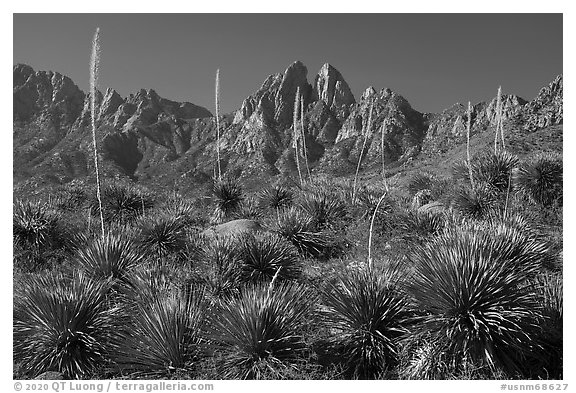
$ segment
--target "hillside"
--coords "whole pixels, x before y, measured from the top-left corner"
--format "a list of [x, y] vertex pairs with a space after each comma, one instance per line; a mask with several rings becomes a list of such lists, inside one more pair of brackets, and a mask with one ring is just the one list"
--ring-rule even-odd
[[[304, 107], [304, 122], [308, 164], [312, 172], [336, 176], [347, 176], [354, 173], [365, 136], [368, 132], [361, 171], [368, 177], [381, 166], [383, 156], [390, 175], [400, 171], [405, 174], [414, 168], [444, 168], [462, 154], [466, 138], [467, 108], [461, 104], [456, 104], [440, 113], [421, 113], [399, 94], [387, 88], [378, 91], [370, 86], [357, 101], [341, 73], [326, 63], [309, 84], [307, 67], [297, 60], [282, 73], [270, 75], [236, 112], [222, 116], [220, 145], [223, 170], [253, 184], [277, 177], [297, 177], [293, 139], [293, 118], [296, 89], [302, 92]], [[105, 92], [97, 94], [97, 140], [105, 177], [126, 178], [145, 184], [186, 190], [208, 182], [214, 174], [216, 158], [216, 134], [214, 116], [206, 108], [187, 102], [176, 102], [161, 97], [153, 90], [142, 90], [125, 98], [109, 87]], [[34, 71], [29, 65], [14, 65], [13, 76], [14, 117], [13, 124], [14, 190], [32, 190], [85, 178], [93, 173], [91, 150], [89, 96], [78, 88], [71, 79], [54, 71]], [[503, 113], [509, 147], [520, 152], [534, 148], [557, 151], [561, 149], [563, 113], [562, 105], [563, 79], [559, 76], [529, 101], [513, 95], [503, 95]], [[495, 100], [473, 104], [471, 136], [473, 150], [489, 144], [496, 120]], [[369, 129], [366, 128], [371, 107], [372, 117]], [[384, 151], [382, 156], [382, 135], [384, 131]]]

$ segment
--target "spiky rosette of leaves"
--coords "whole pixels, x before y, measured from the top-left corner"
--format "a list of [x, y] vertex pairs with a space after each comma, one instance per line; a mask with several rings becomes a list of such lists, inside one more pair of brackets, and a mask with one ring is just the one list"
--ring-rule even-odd
[[81, 244], [77, 246], [75, 253], [75, 257], [82, 268], [91, 278], [98, 280], [106, 280], [111, 279], [117, 283], [125, 282], [133, 269], [143, 263], [145, 255], [136, 245], [131, 239], [121, 234], [108, 233], [104, 238], [98, 236], [92, 239], [84, 238]]
[[398, 270], [390, 269], [383, 272], [362, 269], [347, 272], [329, 284], [323, 295], [326, 308], [325, 314], [327, 321], [335, 331], [333, 341], [339, 348], [340, 356], [344, 361], [350, 374], [356, 378], [377, 378], [396, 363], [400, 340], [408, 331], [411, 315], [407, 298], [402, 292]]
[[167, 200], [165, 209], [165, 213], [181, 221], [185, 227], [200, 228], [204, 227], [208, 222], [207, 218], [203, 217], [200, 207], [196, 205], [193, 201], [179, 197], [174, 197]]
[[555, 270], [558, 265], [558, 257], [551, 247], [549, 242], [521, 216], [514, 215], [505, 218], [499, 217], [493, 217], [489, 220], [481, 222], [473, 222], [461, 223], [456, 227], [448, 227], [447, 234], [451, 233], [457, 237], [462, 230], [475, 234], [492, 248], [498, 252], [497, 256], [501, 263], [505, 263], [510, 267], [524, 272], [528, 278], [544, 269]]
[[124, 302], [128, 304], [139, 302], [144, 304], [148, 304], [154, 299], [158, 298], [175, 289], [174, 280], [171, 279], [170, 275], [165, 266], [156, 264], [152, 265], [143, 264], [138, 266], [133, 269], [127, 279], [119, 289], [123, 297]]
[[[518, 158], [514, 155], [510, 154], [503, 150], [496, 152], [489, 152], [473, 157], [471, 165], [474, 182], [486, 184], [498, 192], [505, 192], [508, 190], [513, 169], [517, 167], [518, 163]], [[455, 178], [463, 180], [469, 183], [470, 179], [467, 163], [465, 162], [455, 165], [453, 173]]]
[[[469, 363], [488, 368], [494, 373], [502, 371], [512, 374], [519, 372], [525, 359], [534, 355], [538, 349], [535, 339], [539, 330], [538, 322], [539, 308], [534, 296], [534, 287], [527, 282], [527, 277], [534, 273], [536, 268], [525, 261], [523, 255], [510, 255], [494, 235], [486, 233], [477, 234], [472, 231], [455, 231], [446, 232], [429, 242], [415, 248], [407, 257], [415, 272], [408, 285], [417, 307], [425, 313], [416, 333], [427, 336], [434, 345], [429, 352], [430, 356], [442, 357], [449, 373], [458, 374], [462, 365]], [[431, 370], [421, 370], [424, 377]]]
[[[105, 221], [109, 223], [114, 222], [130, 222], [142, 215], [154, 205], [152, 197], [146, 192], [141, 189], [134, 186], [118, 184], [112, 184], [103, 189], [101, 197], [102, 201], [103, 217]], [[96, 215], [99, 211], [98, 200], [94, 198], [90, 202], [91, 211]]]
[[274, 231], [279, 235], [293, 244], [302, 255], [320, 258], [327, 257], [333, 254], [338, 248], [337, 242], [334, 239], [334, 235], [326, 230], [319, 230], [315, 229], [315, 223], [314, 219], [304, 212], [295, 208], [290, 208], [280, 212], [274, 227]]
[[547, 273], [536, 277], [537, 295], [538, 300], [542, 309], [541, 331], [539, 341], [543, 348], [541, 355], [537, 359], [537, 361], [530, 364], [529, 370], [533, 374], [530, 376], [545, 379], [562, 379], [563, 371], [563, 279], [561, 274], [555, 274]]
[[304, 193], [299, 202], [299, 207], [313, 219], [314, 226], [319, 230], [326, 229], [332, 229], [341, 227], [348, 218], [348, 207], [346, 202], [335, 194], [326, 191], [320, 192]]
[[25, 374], [33, 377], [45, 371], [54, 370], [61, 372], [69, 378], [88, 378], [96, 368], [105, 364], [110, 354], [115, 352], [119, 344], [118, 323], [121, 319], [119, 309], [110, 306], [106, 298], [110, 283], [105, 281], [94, 281], [80, 271], [69, 277], [59, 274], [52, 274], [28, 276], [15, 287], [13, 324], [14, 340], [14, 360]]
[[69, 240], [70, 234], [58, 216], [50, 210], [46, 204], [35, 202], [16, 201], [13, 208], [13, 239], [15, 251], [19, 251], [17, 260], [21, 261], [18, 265], [22, 269], [32, 271], [44, 265], [56, 254], [60, 251], [64, 251], [68, 249], [70, 245]]
[[251, 198], [245, 198], [242, 202], [237, 210], [233, 213], [232, 217], [235, 219], [248, 219], [258, 221], [264, 217], [264, 213], [261, 208], [259, 204], [255, 199]]
[[295, 367], [304, 361], [306, 351], [305, 332], [312, 319], [312, 310], [316, 296], [309, 290], [301, 285], [280, 283], [271, 288], [267, 285], [247, 286], [239, 298], [233, 298], [220, 302], [208, 325], [213, 349], [220, 354], [222, 378], [243, 379], [260, 379], [272, 373], [278, 378], [282, 376], [283, 370]]
[[475, 189], [461, 188], [457, 190], [453, 200], [453, 205], [456, 210], [465, 217], [476, 219], [481, 219], [485, 218], [498, 208], [500, 201], [493, 188], [487, 185], [478, 185]]
[[[359, 216], [364, 219], [367, 218], [371, 218], [374, 214], [376, 207], [383, 192], [382, 190], [378, 190], [362, 188], [357, 191], [357, 194], [355, 200], [356, 208], [359, 209]], [[392, 211], [393, 207], [392, 200], [387, 196], [380, 204], [376, 216], [376, 220], [380, 221], [382, 219], [389, 213]]]
[[146, 254], [154, 257], [161, 258], [171, 254], [180, 257], [185, 256], [187, 249], [187, 235], [184, 221], [178, 217], [166, 215], [158, 215], [144, 221], [141, 226], [138, 237], [138, 243]]
[[203, 291], [180, 291], [160, 292], [154, 297], [147, 298], [142, 302], [137, 302], [127, 311], [130, 315], [130, 321], [127, 328], [122, 331], [121, 342], [113, 358], [120, 369], [145, 376], [164, 376], [175, 370], [190, 367], [199, 354], [202, 340], [201, 332], [206, 313], [206, 308]]
[[271, 233], [262, 232], [251, 235], [244, 235], [238, 241], [238, 249], [242, 270], [241, 277], [243, 281], [255, 283], [265, 281], [269, 281], [276, 275], [278, 280], [293, 280], [299, 278], [301, 274], [301, 266], [298, 257], [298, 253], [295, 247], [290, 243], [278, 235]]
[[413, 242], [422, 242], [426, 241], [431, 237], [440, 233], [446, 226], [447, 221], [447, 216], [441, 213], [425, 211], [410, 211], [406, 211], [405, 218], [400, 224], [403, 231], [403, 239], [412, 241]]
[[514, 174], [514, 188], [528, 196], [534, 201], [545, 206], [549, 206], [558, 200], [562, 205], [563, 179], [563, 168], [562, 157], [557, 154], [542, 154], [522, 164]]
[[244, 198], [243, 188], [237, 179], [230, 177], [226, 177], [221, 180], [215, 180], [212, 188], [213, 200], [216, 206], [215, 208], [213, 221], [217, 222], [221, 222], [226, 219], [231, 217], [234, 212], [238, 210]]
[[260, 193], [259, 197], [261, 206], [275, 210], [291, 207], [294, 199], [294, 193], [289, 188], [279, 185], [278, 186], [266, 188]]
[[424, 190], [431, 190], [434, 176], [430, 174], [422, 172], [418, 172], [412, 176], [409, 182], [407, 187], [409, 192], [412, 197], [419, 191]]
[[238, 242], [232, 237], [216, 237], [206, 244], [203, 248], [203, 252], [199, 262], [202, 276], [210, 294], [217, 298], [221, 298], [237, 294], [241, 284], [241, 275], [242, 271], [240, 253], [238, 249]]

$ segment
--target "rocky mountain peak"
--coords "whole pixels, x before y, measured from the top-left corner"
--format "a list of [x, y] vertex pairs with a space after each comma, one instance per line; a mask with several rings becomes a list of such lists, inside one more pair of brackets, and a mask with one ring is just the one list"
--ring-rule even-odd
[[355, 103], [355, 99], [348, 85], [338, 70], [326, 62], [319, 71], [314, 80], [314, 93], [315, 99], [323, 101], [329, 109], [343, 117], [347, 116], [347, 107]]
[[55, 121], [61, 121], [69, 123], [74, 122], [82, 111], [83, 106], [84, 94], [74, 83], [70, 78], [56, 72], [48, 71], [49, 72], [41, 71], [35, 72], [32, 67], [22, 64], [14, 65], [13, 72], [13, 90], [14, 104], [13, 108], [14, 120], [19, 121], [27, 120], [42, 109], [50, 109], [51, 114], [55, 117]]
[[563, 75], [558, 75], [549, 85], [542, 88], [536, 97], [525, 106], [523, 119], [524, 123], [523, 127], [528, 130], [532, 130], [563, 123]]
[[289, 127], [292, 122], [294, 104], [296, 92], [298, 87], [306, 105], [311, 101], [312, 86], [307, 82], [307, 68], [302, 62], [296, 61], [289, 66], [283, 74], [272, 74], [265, 80], [259, 90], [244, 100], [242, 106], [235, 115], [234, 123], [239, 123], [248, 120], [252, 114], [258, 110], [262, 112], [264, 119], [278, 124], [285, 127]]

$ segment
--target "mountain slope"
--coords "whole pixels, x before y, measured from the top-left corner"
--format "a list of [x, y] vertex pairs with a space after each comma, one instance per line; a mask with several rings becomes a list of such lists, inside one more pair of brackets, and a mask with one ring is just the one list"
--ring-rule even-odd
[[[313, 172], [345, 176], [354, 172], [365, 139], [362, 170], [376, 170], [381, 167], [383, 156], [387, 168], [403, 168], [415, 162], [433, 162], [438, 157], [459, 149], [466, 140], [467, 107], [458, 103], [438, 114], [418, 112], [400, 95], [392, 90], [368, 88], [357, 102], [341, 73], [328, 63], [323, 66], [309, 84], [307, 67], [297, 60], [282, 73], [270, 75], [236, 112], [222, 116], [220, 146], [223, 170], [254, 184], [261, 183], [274, 176], [296, 176], [292, 123], [296, 90], [303, 94], [305, 134], [309, 164]], [[97, 94], [97, 143], [105, 177], [128, 177], [137, 181], [182, 188], [195, 188], [194, 184], [206, 182], [214, 175], [216, 151], [216, 130], [214, 118], [206, 108], [186, 102], [182, 103], [162, 98], [154, 90], [143, 90], [124, 98], [111, 88]], [[66, 182], [91, 175], [93, 162], [90, 123], [90, 96], [81, 91], [70, 79], [56, 72], [35, 71], [27, 65], [15, 65], [13, 71], [13, 98], [14, 185], [33, 187]], [[563, 122], [562, 96], [563, 82], [561, 74], [530, 102], [513, 95], [503, 96], [505, 128], [517, 134], [518, 144], [546, 128], [557, 126]], [[496, 99], [473, 105], [471, 124], [472, 141], [489, 139], [496, 121]], [[558, 128], [553, 129], [552, 138], [558, 138]], [[368, 117], [372, 108], [372, 119], [368, 128]]]

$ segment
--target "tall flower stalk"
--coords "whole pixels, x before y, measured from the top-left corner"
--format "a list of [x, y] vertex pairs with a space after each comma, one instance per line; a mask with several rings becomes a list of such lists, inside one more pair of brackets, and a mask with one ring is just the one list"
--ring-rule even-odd
[[215, 106], [216, 120], [217, 142], [216, 148], [217, 154], [217, 164], [218, 178], [220, 182], [222, 179], [221, 173], [220, 152], [220, 135], [219, 116], [220, 96], [219, 69], [217, 69], [215, 83]]
[[470, 146], [470, 141], [471, 121], [471, 117], [472, 113], [471, 104], [469, 100], [468, 107], [468, 112], [467, 117], [468, 115], [467, 124], [467, 162], [470, 180], [473, 191], [475, 188], [473, 177], [472, 167], [471, 163]]
[[371, 103], [367, 124], [365, 128], [364, 135], [364, 139], [360, 153], [354, 180], [353, 186], [352, 203], [355, 203], [357, 183], [357, 180], [361, 164], [364, 151], [370, 131], [372, 118], [373, 107], [373, 103]]
[[98, 80], [100, 57], [99, 28], [97, 28], [93, 38], [92, 47], [90, 67], [90, 82], [91, 104], [91, 120], [94, 155], [94, 160], [96, 176], [96, 190], [99, 208], [100, 218], [102, 237], [105, 237], [104, 223], [100, 187], [100, 183], [98, 161], [96, 137], [96, 95]]
[[388, 119], [384, 119], [384, 120], [381, 126], [381, 148], [382, 170], [382, 177], [385, 189], [388, 193], [388, 186], [385, 171], [385, 154], [384, 150], [385, 146], [384, 142], [385, 140], [385, 133], [388, 123]]
[[298, 86], [296, 93], [294, 106], [293, 123], [293, 130], [294, 136], [293, 147], [295, 151], [295, 156], [296, 162], [300, 183], [302, 186], [303, 182], [299, 158], [299, 144], [298, 142], [300, 135], [298, 132], [298, 113], [300, 105], [299, 106], [300, 98], [300, 89]]
[[503, 127], [503, 123], [502, 119], [503, 115], [503, 107], [502, 98], [501, 87], [500, 85], [497, 93], [496, 114], [497, 120], [495, 136], [494, 143], [494, 152], [496, 155], [497, 151], [498, 134], [500, 133], [502, 144], [502, 148], [505, 152], [505, 147]]
[[308, 161], [306, 142], [305, 134], [304, 119], [304, 101], [301, 96], [300, 103], [300, 110], [301, 130], [302, 144], [303, 150], [303, 154], [306, 166], [308, 177], [311, 181], [311, 174]]

